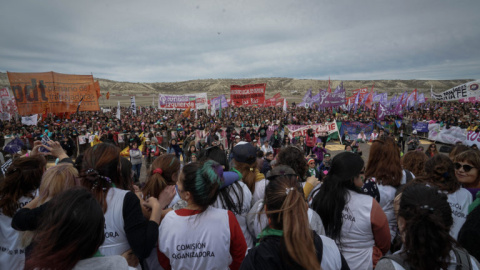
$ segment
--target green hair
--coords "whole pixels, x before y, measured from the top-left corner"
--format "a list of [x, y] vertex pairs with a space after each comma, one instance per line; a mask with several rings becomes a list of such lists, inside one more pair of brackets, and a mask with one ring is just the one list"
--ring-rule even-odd
[[223, 175], [223, 167], [218, 163], [212, 160], [209, 160], [204, 163], [196, 162], [186, 165], [183, 169], [183, 171], [185, 178], [183, 182], [185, 190], [191, 192], [195, 203], [204, 210], [216, 201], [220, 188], [224, 182]]

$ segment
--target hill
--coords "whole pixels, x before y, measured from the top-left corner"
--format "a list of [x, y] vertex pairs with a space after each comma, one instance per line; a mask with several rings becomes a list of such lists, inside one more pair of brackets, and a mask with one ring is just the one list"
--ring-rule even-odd
[[[131, 95], [164, 93], [169, 94], [183, 94], [201, 92], [208, 92], [209, 99], [222, 94], [229, 94], [230, 85], [240, 85], [262, 83], [267, 83], [267, 92], [266, 96], [270, 97], [279, 92], [290, 100], [295, 101], [301, 100], [306, 91], [310, 88], [315, 90], [328, 88], [328, 80], [299, 79], [289, 78], [263, 78], [241, 79], [214, 79], [194, 80], [178, 82], [134, 83], [132, 82], [120, 82], [99, 78], [95, 78], [100, 84], [102, 93], [110, 92], [112, 94], [133, 94]], [[390, 95], [406, 91], [410, 92], [416, 88], [420, 92], [426, 93], [426, 97], [430, 97], [430, 88], [433, 87], [434, 92], [440, 92], [474, 79], [459, 79], [457, 80], [375, 80], [375, 90], [379, 92], [386, 92]], [[347, 95], [350, 95], [353, 90], [366, 87], [371, 89], [373, 80], [344, 80], [344, 86], [347, 91]], [[10, 86], [6, 73], [0, 73], [0, 89], [6, 87]], [[331, 80], [331, 88], [333, 89], [341, 82], [338, 80]]]

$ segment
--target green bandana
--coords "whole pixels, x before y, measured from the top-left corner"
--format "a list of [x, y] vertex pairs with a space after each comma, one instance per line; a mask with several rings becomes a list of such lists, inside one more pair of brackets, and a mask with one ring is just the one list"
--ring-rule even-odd
[[[283, 237], [283, 230], [279, 230], [273, 229], [267, 226], [257, 237], [257, 239], [260, 239], [269, 236], [278, 236]], [[260, 243], [261, 242], [257, 242], [256, 246], [258, 246]]]

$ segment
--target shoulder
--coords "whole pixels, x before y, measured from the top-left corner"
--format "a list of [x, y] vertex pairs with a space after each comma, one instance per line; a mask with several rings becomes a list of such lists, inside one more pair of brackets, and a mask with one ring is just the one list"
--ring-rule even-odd
[[247, 255], [243, 261], [241, 269], [284, 269], [283, 265], [284, 263], [282, 259], [279, 255], [280, 241], [280, 237], [266, 237], [261, 240], [259, 245], [249, 250]]
[[115, 256], [95, 257], [90, 258], [79, 261], [72, 270], [81, 270], [86, 269], [84, 270], [99, 269], [115, 269], [124, 270], [122, 269], [128, 270], [129, 268], [127, 261], [122, 256], [116, 255]]
[[399, 270], [406, 269], [391, 259], [384, 257], [380, 259], [380, 261], [376, 264], [376, 268], [374, 269], [381, 270]]

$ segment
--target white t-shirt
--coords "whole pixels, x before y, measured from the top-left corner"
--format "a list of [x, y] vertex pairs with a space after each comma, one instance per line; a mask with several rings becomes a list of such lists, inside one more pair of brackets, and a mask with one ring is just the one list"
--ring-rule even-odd
[[447, 199], [452, 211], [453, 224], [450, 231], [450, 235], [456, 240], [459, 232], [461, 228], [465, 222], [468, 214], [468, 208], [472, 201], [472, 197], [469, 191], [463, 188], [458, 189], [455, 193], [447, 194], [448, 199]]
[[[21, 241], [20, 232], [13, 229], [11, 226], [12, 217], [7, 216], [3, 214], [0, 208], [0, 269], [23, 269], [25, 264], [25, 248], [21, 246]], [[22, 208], [32, 200], [32, 198], [25, 197], [21, 197], [18, 202], [16, 211]]]
[[[249, 249], [253, 247], [254, 237], [256, 236], [251, 235], [247, 227], [247, 215], [251, 208], [252, 195], [245, 183], [238, 181], [239, 186], [232, 184], [224, 189], [228, 189], [230, 197], [237, 206], [240, 203], [237, 196], [235, 195], [235, 191], [241, 197], [243, 193], [243, 202], [241, 206], [241, 213], [237, 213], [233, 211], [241, 228], [247, 244], [247, 248]], [[217, 208], [229, 210], [224, 207], [222, 201], [221, 195], [218, 195], [216, 202], [212, 206]]]

